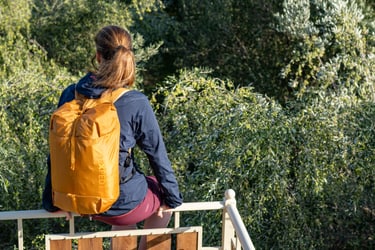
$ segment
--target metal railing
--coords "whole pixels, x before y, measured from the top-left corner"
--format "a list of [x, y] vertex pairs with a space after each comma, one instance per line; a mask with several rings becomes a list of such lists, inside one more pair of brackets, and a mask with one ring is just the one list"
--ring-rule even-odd
[[[222, 219], [222, 245], [218, 247], [202, 247], [202, 249], [215, 249], [226, 250], [237, 249], [251, 250], [255, 249], [248, 232], [237, 209], [236, 204], [235, 193], [232, 189], [228, 189], [225, 193], [224, 201], [204, 202], [194, 202], [184, 203], [179, 207], [169, 210], [174, 212], [174, 228], [176, 229], [180, 227], [180, 213], [184, 212], [212, 210], [223, 210]], [[18, 249], [24, 249], [23, 234], [23, 220], [30, 219], [41, 219], [65, 217], [65, 213], [50, 213], [44, 210], [24, 210], [22, 211], [10, 211], [0, 212], [0, 221], [7, 220], [17, 220], [18, 236]], [[76, 235], [74, 225], [74, 217], [78, 216], [75, 213], [69, 221], [69, 234], [72, 238]], [[140, 230], [127, 230], [127, 233], [138, 235]], [[143, 230], [145, 234], [150, 233]], [[108, 235], [112, 235], [109, 231]]]

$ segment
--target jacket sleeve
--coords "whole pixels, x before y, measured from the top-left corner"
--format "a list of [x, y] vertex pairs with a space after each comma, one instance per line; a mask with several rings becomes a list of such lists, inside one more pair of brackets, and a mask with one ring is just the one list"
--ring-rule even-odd
[[[48, 154], [47, 163], [48, 171], [45, 180], [45, 185], [42, 196], [42, 207], [46, 210], [50, 212], [55, 212], [61, 209], [53, 205], [52, 193], [51, 172], [51, 166], [50, 157]], [[58, 107], [59, 107], [64, 104], [64, 103], [74, 99], [74, 94], [75, 84], [73, 84], [64, 90], [60, 97], [59, 104], [58, 102]]]
[[42, 202], [42, 207], [49, 212], [55, 212], [61, 209], [53, 205], [52, 196], [51, 174], [50, 159], [49, 155], [47, 161], [48, 171], [45, 180], [45, 186], [43, 191]]
[[146, 154], [154, 174], [162, 188], [164, 195], [164, 204], [170, 207], [174, 208], [182, 204], [182, 198], [175, 175], [170, 163], [158, 123], [154, 113], [147, 99], [140, 107], [138, 105], [137, 109], [140, 110], [140, 114], [138, 118], [137, 129], [137, 144]]

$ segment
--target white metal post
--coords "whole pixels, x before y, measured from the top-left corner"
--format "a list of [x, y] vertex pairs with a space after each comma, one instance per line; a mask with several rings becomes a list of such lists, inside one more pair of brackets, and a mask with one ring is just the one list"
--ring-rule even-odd
[[245, 226], [238, 211], [236, 206], [235, 193], [232, 189], [230, 189], [225, 192], [226, 201], [225, 199], [225, 210], [228, 214], [230, 218], [230, 222], [233, 223], [234, 228], [241, 243], [243, 249], [246, 250], [255, 250], [255, 248], [252, 242]]
[[72, 217], [69, 219], [69, 231], [70, 235], [74, 235], [75, 233], [74, 216], [70, 216]]
[[24, 249], [23, 242], [23, 224], [22, 219], [18, 218], [20, 219], [17, 219], [18, 235], [18, 244], [19, 250], [23, 250]]
[[230, 250], [231, 248], [231, 242], [235, 235], [235, 233], [233, 225], [227, 212], [227, 207], [226, 209], [227, 202], [232, 202], [228, 200], [228, 197], [225, 197], [223, 212], [222, 219], [222, 250]]

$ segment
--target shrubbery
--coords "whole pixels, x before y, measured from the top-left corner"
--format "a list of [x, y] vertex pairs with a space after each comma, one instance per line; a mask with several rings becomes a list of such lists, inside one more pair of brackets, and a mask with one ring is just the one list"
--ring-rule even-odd
[[[128, 1], [64, 1], [1, 1], [0, 49], [0, 210], [39, 209], [46, 171], [45, 160], [48, 151], [47, 136], [49, 115], [54, 108], [61, 90], [79, 77], [88, 65], [93, 53], [92, 37], [98, 28], [109, 23], [116, 23], [128, 27], [134, 36], [139, 68], [137, 88], [145, 91], [153, 102], [184, 197], [186, 201], [204, 201], [221, 200], [225, 189], [235, 189], [239, 209], [257, 249], [325, 249], [329, 248], [352, 249], [373, 249], [375, 230], [375, 132], [374, 52], [375, 28], [372, 2], [364, 0], [350, 1], [341, 0], [329, 1], [218, 1], [216, 5], [209, 1], [163, 1]], [[67, 231], [67, 224], [62, 220], [30, 221], [25, 223], [26, 247], [32, 249], [41, 249], [44, 242], [43, 233]], [[183, 215], [183, 224], [204, 225], [204, 244], [215, 245], [220, 241], [220, 213], [206, 212]], [[12, 222], [0, 222], [0, 248], [11, 250], [16, 242], [16, 225]], [[103, 224], [77, 219], [80, 232], [106, 229]], [[141, 158], [140, 163], [144, 166], [148, 162]]]
[[[258, 95], [248, 87], [234, 88], [232, 83], [206, 77], [200, 73], [183, 71], [179, 77], [169, 79], [166, 84], [174, 87], [164, 93], [166, 99], [161, 122], [165, 133], [170, 156], [182, 184], [182, 189], [187, 201], [206, 200], [220, 200], [225, 190], [230, 187], [236, 190], [239, 208], [255, 244], [260, 249], [280, 248], [297, 249], [346, 248], [371, 248], [374, 244], [374, 189], [375, 135], [373, 130], [374, 124], [375, 106], [373, 102], [353, 102], [350, 98], [338, 97], [311, 100], [311, 106], [300, 102], [290, 103], [290, 108], [284, 108], [275, 102]], [[214, 231], [217, 221], [207, 219], [210, 232]], [[193, 220], [197, 224], [203, 218], [199, 216]]]

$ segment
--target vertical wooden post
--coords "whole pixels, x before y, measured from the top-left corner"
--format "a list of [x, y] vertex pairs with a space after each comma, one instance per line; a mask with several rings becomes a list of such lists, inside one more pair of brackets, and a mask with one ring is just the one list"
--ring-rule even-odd
[[198, 248], [198, 233], [194, 232], [190, 232], [188, 233], [181, 233], [177, 234], [176, 239], [177, 239], [176, 246], [176, 250], [197, 250]]
[[147, 250], [162, 250], [160, 249], [166, 250], [170, 250], [171, 248], [171, 235], [167, 234], [163, 235], [147, 235]]
[[50, 248], [48, 249], [53, 250], [72, 250], [72, 241], [70, 240], [50, 240], [50, 245], [49, 243]]
[[86, 238], [82, 239], [79, 239], [78, 242], [78, 250], [102, 250], [102, 238]]
[[137, 250], [137, 236], [122, 236], [118, 237], [113, 237], [111, 240], [111, 250]]

